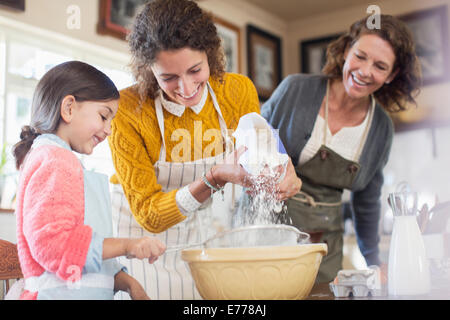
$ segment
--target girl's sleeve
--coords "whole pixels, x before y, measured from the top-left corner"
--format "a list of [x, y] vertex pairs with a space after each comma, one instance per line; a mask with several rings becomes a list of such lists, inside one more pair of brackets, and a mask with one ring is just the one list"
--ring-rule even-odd
[[79, 268], [80, 274], [84, 266], [92, 237], [92, 228], [84, 224], [84, 188], [82, 167], [78, 160], [71, 152], [64, 150], [64, 152], [55, 153], [49, 161], [43, 161], [27, 181], [23, 204], [23, 232], [34, 259], [48, 271], [56, 274], [60, 279], [67, 280], [73, 273], [75, 268]]
[[88, 251], [84, 267], [83, 269], [83, 273], [94, 273], [99, 272], [102, 266], [103, 258], [103, 247], [104, 237], [103, 237], [94, 231], [92, 233], [92, 237]]

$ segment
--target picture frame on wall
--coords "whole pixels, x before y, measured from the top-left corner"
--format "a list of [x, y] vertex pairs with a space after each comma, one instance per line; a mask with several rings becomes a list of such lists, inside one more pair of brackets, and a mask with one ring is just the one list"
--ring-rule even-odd
[[416, 52], [421, 64], [423, 81], [423, 85], [428, 85], [448, 81], [450, 80], [449, 74], [450, 70], [448, 40], [448, 29], [447, 6], [443, 5], [429, 9], [414, 12], [397, 17], [408, 25], [413, 35], [416, 47]]
[[280, 38], [256, 27], [252, 25], [247, 25], [246, 31], [247, 35], [247, 49], [248, 71], [249, 77], [253, 82], [257, 90], [260, 101], [266, 101], [281, 81], [282, 77], [281, 41]]
[[145, 4], [149, 0], [100, 0], [99, 17], [99, 21], [97, 27], [97, 31], [99, 34], [110, 35], [120, 39], [125, 40], [130, 31], [135, 16], [139, 11], [141, 6]]
[[0, 0], [0, 9], [3, 8], [10, 9], [16, 11], [25, 11], [25, 0]]
[[226, 60], [226, 72], [239, 73], [241, 72], [241, 51], [240, 46], [241, 41], [240, 28], [220, 18], [214, 16], [213, 19], [217, 29], [217, 31], [222, 41], [222, 44]]
[[326, 54], [327, 48], [330, 43], [338, 38], [342, 34], [334, 34], [326, 36], [312, 39], [304, 40], [300, 42], [300, 59], [301, 73], [316, 74], [321, 74], [321, 71], [326, 62]]

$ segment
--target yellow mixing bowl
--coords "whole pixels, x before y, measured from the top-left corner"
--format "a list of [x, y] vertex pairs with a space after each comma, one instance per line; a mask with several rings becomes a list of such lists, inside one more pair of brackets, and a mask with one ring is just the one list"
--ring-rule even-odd
[[236, 300], [303, 299], [308, 296], [314, 284], [321, 261], [323, 256], [327, 254], [327, 245], [323, 243], [317, 244], [305, 244], [290, 246], [276, 246], [228, 248], [188, 249], [182, 251], [182, 259], [187, 262], [199, 293], [205, 299], [217, 300], [221, 299]]

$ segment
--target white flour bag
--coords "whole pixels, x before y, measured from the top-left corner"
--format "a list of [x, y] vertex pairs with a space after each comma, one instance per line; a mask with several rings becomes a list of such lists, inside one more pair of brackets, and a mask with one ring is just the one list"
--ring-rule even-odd
[[277, 130], [273, 129], [270, 125], [260, 114], [254, 112], [245, 115], [240, 118], [238, 126], [233, 135], [236, 139], [236, 149], [242, 146], [248, 147], [246, 152], [240, 156], [239, 162], [250, 175], [258, 175], [265, 174], [279, 170], [281, 165], [283, 169], [283, 173], [280, 179], [284, 176], [286, 166], [289, 160], [289, 158], [281, 141], [279, 138]]

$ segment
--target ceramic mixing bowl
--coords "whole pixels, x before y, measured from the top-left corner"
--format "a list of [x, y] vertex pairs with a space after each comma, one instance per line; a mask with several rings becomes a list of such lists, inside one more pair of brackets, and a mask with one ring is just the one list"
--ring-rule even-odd
[[286, 299], [303, 299], [308, 296], [314, 284], [321, 261], [323, 256], [327, 254], [327, 244], [321, 243], [317, 244], [304, 244], [289, 246], [272, 246], [225, 248], [187, 249], [182, 251], [182, 259], [187, 262], [199, 293], [204, 299], [251, 300]]

